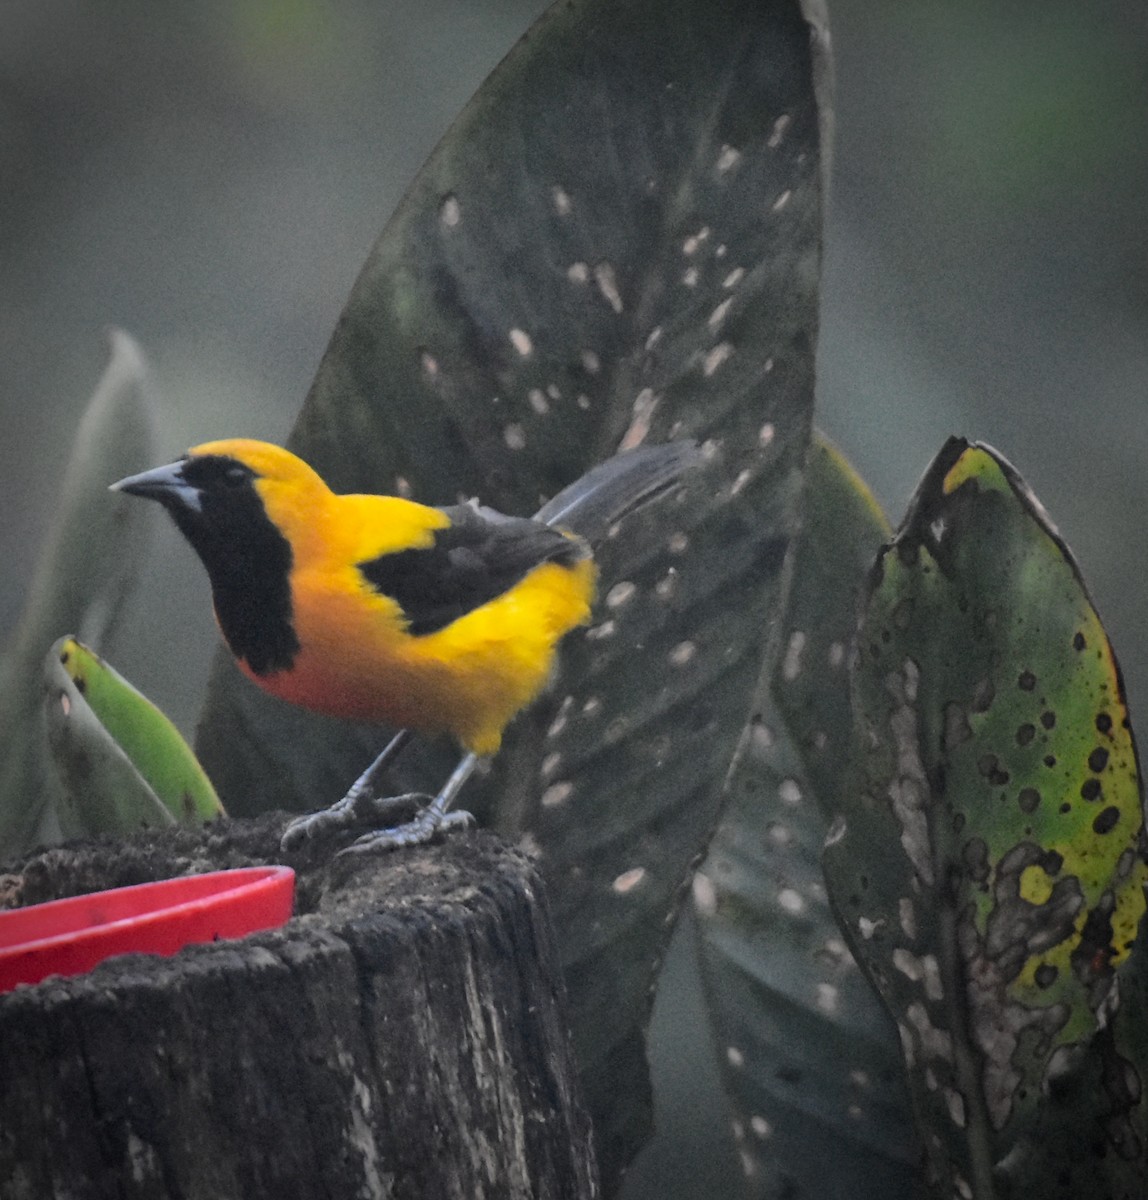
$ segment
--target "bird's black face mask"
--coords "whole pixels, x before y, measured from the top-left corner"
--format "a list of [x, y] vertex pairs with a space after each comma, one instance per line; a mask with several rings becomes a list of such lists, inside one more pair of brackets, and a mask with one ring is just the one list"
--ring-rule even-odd
[[217, 620], [232, 652], [259, 675], [289, 668], [300, 646], [293, 627], [289, 576], [293, 559], [290, 544], [268, 516], [255, 485], [256, 473], [241, 461], [225, 456], [203, 455], [180, 460], [118, 481], [112, 489], [161, 502], [201, 559], [209, 576]]

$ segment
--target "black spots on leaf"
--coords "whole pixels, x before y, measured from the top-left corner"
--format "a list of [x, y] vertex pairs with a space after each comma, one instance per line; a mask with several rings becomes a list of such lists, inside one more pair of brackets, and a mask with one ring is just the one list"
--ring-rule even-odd
[[1045, 730], [1050, 730], [1054, 728], [1056, 724], [1056, 715], [1053, 711], [1046, 710], [1041, 715], [1040, 722]]
[[966, 815], [960, 811], [955, 811], [952, 817], [952, 828], [954, 833], [959, 835], [965, 826], [966, 822]]
[[1052, 986], [1056, 981], [1058, 974], [1058, 969], [1051, 964], [1044, 963], [1037, 968], [1034, 974], [1034, 979], [1038, 987], [1042, 989], [1046, 989]]
[[1018, 796], [1018, 803], [1020, 808], [1024, 813], [1029, 814], [1035, 812], [1041, 802], [1041, 794], [1037, 789], [1030, 787], [1023, 788]]
[[1062, 854], [1055, 850], [1045, 850], [1038, 860], [1038, 864], [1051, 878], [1059, 874], [1064, 864], [1064, 859]]
[[977, 765], [978, 772], [994, 786], [1004, 786], [1009, 782], [1010, 776], [1008, 771], [1004, 769], [996, 755], [991, 753], [987, 753], [978, 758]]
[[1091, 753], [1088, 760], [1089, 769], [1095, 774], [1099, 774], [1104, 771], [1108, 763], [1109, 757], [1109, 751], [1102, 747], [1097, 747]]
[[975, 713], [983, 713], [988, 711], [995, 698], [995, 688], [991, 680], [986, 677], [977, 684], [972, 701], [972, 708]]
[[982, 838], [976, 837], [969, 840], [962, 849], [962, 860], [965, 868], [970, 878], [977, 883], [983, 883], [987, 881], [990, 871], [987, 844]]
[[1018, 677], [1017, 684], [1020, 689], [1027, 692], [1031, 692], [1035, 690], [1037, 680], [1034, 674], [1028, 670], [1024, 670]]
[[1101, 712], [1096, 717], [1095, 724], [1098, 732], [1105, 735], [1109, 734], [1113, 727], [1112, 717], [1106, 712]]
[[1115, 827], [1119, 820], [1120, 812], [1116, 806], [1109, 806], [1102, 810], [1095, 818], [1092, 825], [1093, 831], [1099, 835], [1104, 835], [1110, 832]]
[[1100, 780], [1096, 778], [1088, 778], [1081, 787], [1080, 792], [1081, 797], [1086, 801], [1093, 802], [1099, 799], [1102, 793], [1102, 788]]
[[1073, 641], [1073, 647], [1078, 653], [1086, 650], [1087, 642], [1084, 635], [1081, 631], [1077, 631], [1074, 636]]
[[1018, 745], [1022, 747], [1026, 746], [1032, 742], [1036, 733], [1034, 725], [1030, 723], [1024, 723], [1017, 728], [1016, 735], [1016, 741]]
[[72, 680], [77, 691], [82, 695], [86, 693], [86, 679], [82, 676], [77, 676]]
[[1054, 768], [1057, 764], [1057, 760], [1054, 754], [1046, 754], [1042, 760], [1045, 766], [1050, 769]]
[[1071, 812], [1072, 806], [1070, 802], [1065, 802], [1060, 805], [1059, 814], [1066, 815]]

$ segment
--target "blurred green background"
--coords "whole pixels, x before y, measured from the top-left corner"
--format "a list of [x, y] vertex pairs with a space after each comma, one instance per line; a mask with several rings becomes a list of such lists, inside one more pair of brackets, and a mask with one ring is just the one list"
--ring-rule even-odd
[[[545, 5], [537, 0], [424, 0], [419, 4], [357, 0], [120, 0], [104, 6], [69, 0], [5, 0], [0, 6], [0, 546], [0, 635], [12, 627], [78, 416], [105, 363], [107, 324], [125, 327], [148, 352], [161, 411], [160, 458], [210, 436], [286, 436], [367, 249], [432, 145], [491, 68]], [[1104, 5], [1008, 0], [839, 0], [831, 9], [837, 80], [833, 191], [827, 222], [819, 376], [820, 422], [852, 458], [896, 521], [918, 476], [950, 432], [989, 441], [1017, 463], [1075, 550], [1124, 666], [1134, 720], [1148, 721], [1148, 470], [1148, 8], [1142, 0], [1110, 0]], [[632, 1172], [627, 1197], [731, 1195], [737, 1168], [704, 1044], [675, 1036], [695, 1024], [694, 981], [680, 939], [656, 1016], [662, 1136]], [[150, 573], [134, 600], [115, 663], [190, 731], [215, 640], [203, 572], [158, 513]]]

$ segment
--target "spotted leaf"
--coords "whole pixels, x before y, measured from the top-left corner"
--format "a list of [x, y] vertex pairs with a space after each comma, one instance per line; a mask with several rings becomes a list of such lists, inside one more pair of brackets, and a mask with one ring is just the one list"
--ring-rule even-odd
[[[797, 0], [564, 0], [550, 9], [483, 85], [421, 171], [369, 257], [337, 328], [291, 441], [338, 489], [406, 492], [438, 504], [476, 493], [486, 504], [521, 515], [618, 448], [687, 436], [705, 447], [705, 462], [671, 501], [638, 514], [598, 549], [602, 595], [591, 629], [568, 639], [552, 695], [514, 724], [485, 788], [468, 789], [464, 803], [541, 854], [566, 969], [576, 1042], [607, 1181], [614, 1178], [650, 1125], [643, 1040], [653, 981], [684, 880], [716, 822], [723, 780], [760, 670], [764, 629], [782, 574], [810, 428], [820, 234], [819, 115], [814, 93], [820, 42]], [[382, 739], [283, 712], [221, 664], [204, 717], [199, 749], [233, 812], [278, 805], [313, 808], [340, 795]], [[395, 786], [437, 787], [448, 767], [445, 750], [400, 761]]]
[[846, 684], [860, 592], [869, 566], [890, 528], [867, 490], [838, 452], [822, 438], [812, 449], [806, 475], [803, 523], [785, 620], [781, 627], [782, 651], [763, 675], [753, 718], [729, 784], [730, 804], [693, 883], [703, 978], [748, 1193], [753, 1197], [909, 1196], [919, 1154], [905, 1090], [895, 1027], [845, 945], [828, 905], [820, 868], [821, 843], [841, 790], [850, 747], [852, 719]]
[[1122, 995], [1119, 980], [1145, 910], [1144, 819], [1140, 775], [1117, 663], [1070, 552], [1017, 472], [991, 449], [952, 438], [929, 469], [897, 537], [876, 563], [860, 632], [853, 695], [858, 717], [858, 770], [826, 848], [825, 865], [832, 898], [852, 945], [897, 1020], [936, 1195], [1029, 1195], [1033, 1164], [1049, 1162], [1050, 1137], [1057, 1141], [1057, 1172], [1041, 1171], [1043, 1196], [1125, 1196], [1122, 1173], [1143, 1171], [1145, 1111], [1137, 1073], [1146, 1065], [1131, 1066], [1136, 1100], [1125, 1104], [1120, 1123], [1092, 1096], [1061, 1102], [1089, 1072], [1097, 1073]]

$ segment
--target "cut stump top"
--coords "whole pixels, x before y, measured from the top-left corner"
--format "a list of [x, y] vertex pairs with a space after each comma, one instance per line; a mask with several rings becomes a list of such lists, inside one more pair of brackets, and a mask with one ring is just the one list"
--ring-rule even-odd
[[87, 975], [49, 980], [0, 996], [0, 1200], [41, 1200], [43, 1196], [208, 1198], [375, 1197], [415, 1198], [550, 1197], [575, 1200], [598, 1195], [588, 1122], [581, 1107], [564, 1013], [561, 977], [538, 875], [528, 858], [485, 834], [451, 837], [441, 844], [363, 859], [309, 859], [277, 849], [286, 816], [215, 823], [203, 831], [157, 830], [120, 842], [83, 843], [39, 852], [0, 880], [0, 897], [28, 903], [203, 871], [284, 861], [297, 870], [296, 916], [283, 929], [184, 950], [169, 959], [135, 954], [109, 960]]

